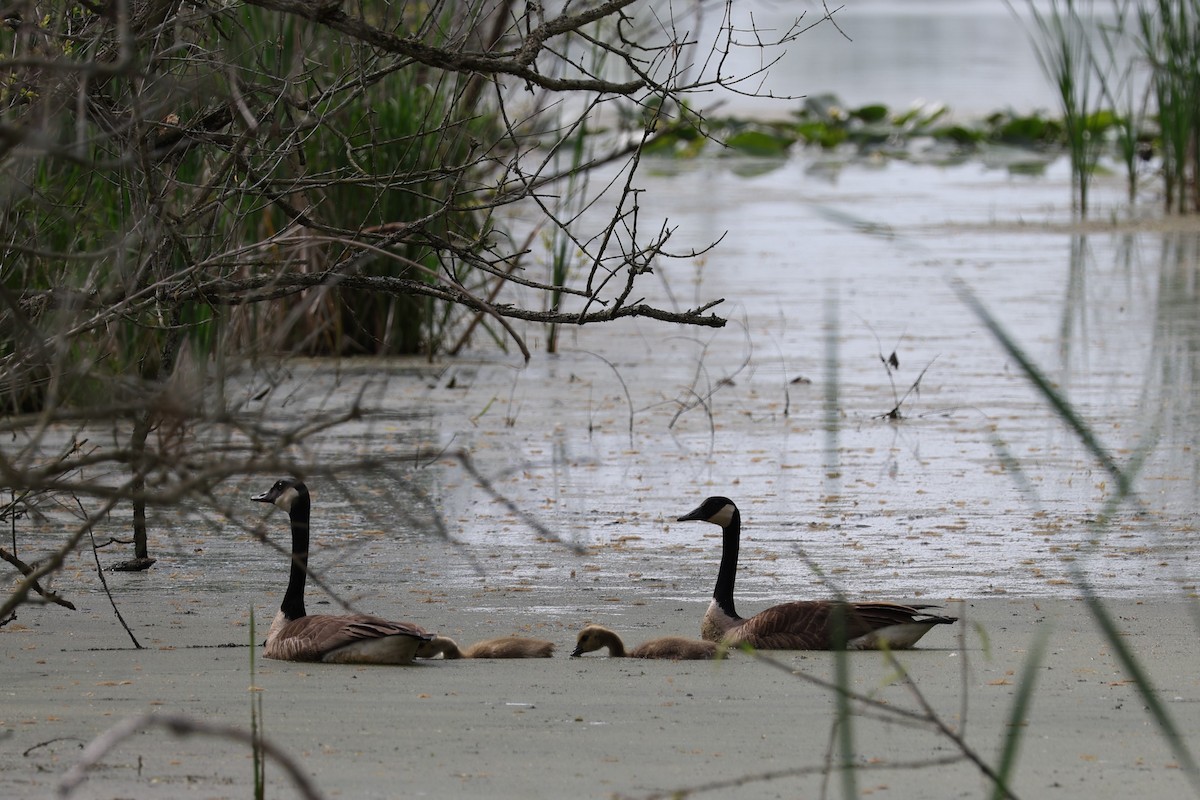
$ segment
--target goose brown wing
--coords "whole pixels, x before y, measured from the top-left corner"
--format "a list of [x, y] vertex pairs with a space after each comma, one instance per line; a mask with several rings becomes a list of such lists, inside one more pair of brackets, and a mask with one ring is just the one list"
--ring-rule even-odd
[[827, 601], [797, 601], [771, 607], [750, 618], [729, 633], [726, 640], [733, 644], [747, 643], [758, 649], [825, 650], [843, 646], [848, 641], [889, 626], [923, 621], [952, 622], [951, 618], [928, 614], [916, 607], [884, 602], [846, 603]]
[[746, 643], [758, 649], [780, 649], [813, 650], [828, 649], [830, 645], [830, 616], [835, 604], [821, 601], [798, 601], [770, 607], [750, 618], [729, 632], [726, 640], [733, 644]]
[[274, 658], [299, 661], [319, 661], [327, 654], [342, 647], [361, 641], [399, 635], [409, 636], [427, 641], [433, 637], [421, 627], [412, 623], [392, 621], [367, 615], [315, 615], [302, 617], [288, 623], [268, 645], [264, 655]]

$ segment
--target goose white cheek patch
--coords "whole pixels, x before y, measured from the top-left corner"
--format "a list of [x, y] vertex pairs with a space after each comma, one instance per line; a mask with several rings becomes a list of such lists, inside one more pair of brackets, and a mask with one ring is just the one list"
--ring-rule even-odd
[[727, 504], [709, 519], [710, 522], [719, 526], [724, 527], [728, 526], [732, 520], [735, 507], [731, 504]]
[[274, 504], [286, 511], [289, 511], [299, 496], [298, 491], [293, 487], [289, 487], [275, 499]]

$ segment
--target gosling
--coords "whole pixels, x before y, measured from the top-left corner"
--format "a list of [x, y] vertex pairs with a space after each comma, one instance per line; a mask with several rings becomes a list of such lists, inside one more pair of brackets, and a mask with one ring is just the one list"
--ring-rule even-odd
[[555, 646], [553, 642], [533, 638], [510, 636], [500, 637], [479, 641], [461, 650], [451, 638], [436, 635], [431, 641], [419, 645], [417, 658], [433, 658], [440, 654], [446, 660], [466, 658], [478, 659], [552, 658]]
[[625, 657], [647, 659], [694, 660], [718, 658], [723, 657], [724, 651], [717, 643], [676, 636], [665, 636], [646, 641], [627, 651], [620, 637], [612, 630], [599, 625], [588, 625], [579, 632], [576, 647], [570, 657], [576, 657], [608, 647], [609, 657]]

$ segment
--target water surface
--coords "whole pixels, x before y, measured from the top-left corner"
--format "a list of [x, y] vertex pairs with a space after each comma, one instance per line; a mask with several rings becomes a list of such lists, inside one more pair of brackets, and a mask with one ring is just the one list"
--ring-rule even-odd
[[[643, 215], [679, 225], [675, 250], [702, 245], [716, 232], [727, 232], [720, 248], [701, 257], [659, 262], [645, 288], [648, 301], [681, 308], [722, 297], [725, 329], [685, 329], [632, 320], [565, 331], [560, 354], [546, 355], [543, 330], [522, 328], [536, 354], [530, 362], [484, 347], [469, 356], [428, 366], [417, 362], [295, 363], [290, 376], [266, 401], [297, 417], [359, 401], [375, 412], [311, 441], [311, 453], [327, 464], [357, 456], [423, 455], [332, 486], [315, 486], [323, 565], [334, 572], [370, 562], [375, 578], [359, 575], [353, 589], [425, 580], [412, 566], [412, 552], [435, 553], [438, 592], [489, 586], [528, 591], [530, 608], [539, 608], [539, 588], [578, 587], [581, 598], [626, 606], [641, 595], [700, 603], [710, 591], [720, 547], [715, 526], [672, 521], [711, 494], [728, 495], [741, 505], [745, 526], [739, 593], [746, 604], [844, 591], [852, 596], [937, 599], [993, 595], [1077, 596], [1081, 575], [1103, 595], [1144, 597], [1196, 592], [1190, 556], [1197, 542], [1197, 263], [1198, 233], [1189, 223], [1073, 224], [1064, 165], [1035, 178], [973, 163], [945, 168], [892, 163], [835, 165], [802, 155], [746, 178], [741, 161], [660, 162], [644, 178]], [[1098, 524], [1116, 482], [1065, 426], [955, 292], [955, 281], [973, 291], [1082, 416], [1119, 464], [1140, 458], [1137, 502], [1119, 505], [1107, 525]], [[487, 481], [545, 528], [535, 531], [442, 452], [467, 450]], [[427, 525], [436, 507], [460, 549], [437, 544]], [[1098, 185], [1098, 208], [1121, 206], [1123, 187], [1116, 180]], [[255, 580], [278, 583], [277, 554], [266, 553]], [[880, 358], [895, 352], [900, 366], [890, 377]], [[556, 602], [543, 613], [571, 615]]]

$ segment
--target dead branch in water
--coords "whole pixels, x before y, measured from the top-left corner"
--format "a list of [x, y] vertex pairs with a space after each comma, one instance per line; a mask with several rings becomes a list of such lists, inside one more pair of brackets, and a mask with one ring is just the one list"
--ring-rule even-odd
[[[75, 605], [62, 597], [55, 592], [44, 589], [36, 577], [30, 582], [29, 587], [48, 602], [60, 605], [71, 610], [76, 610]], [[26, 563], [0, 546], [0, 558], [15, 567], [27, 578], [34, 573], [35, 567]]]

